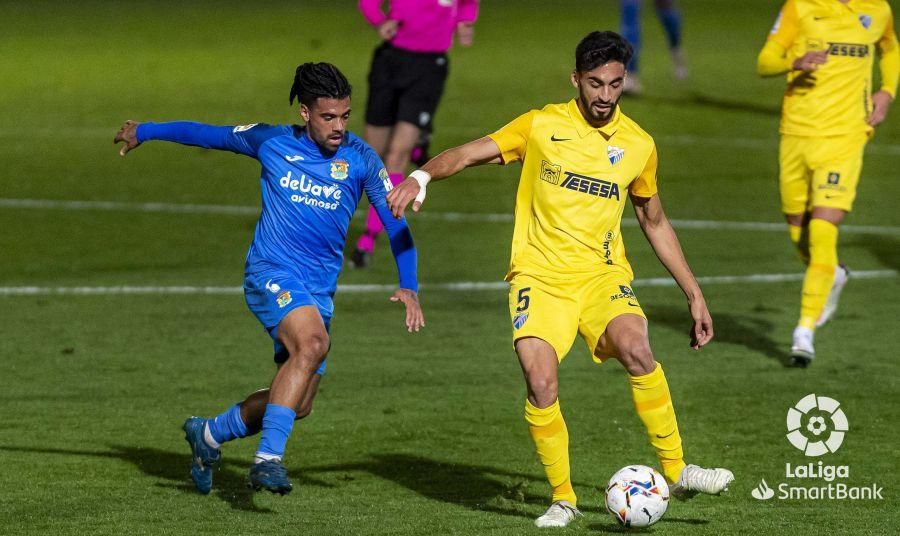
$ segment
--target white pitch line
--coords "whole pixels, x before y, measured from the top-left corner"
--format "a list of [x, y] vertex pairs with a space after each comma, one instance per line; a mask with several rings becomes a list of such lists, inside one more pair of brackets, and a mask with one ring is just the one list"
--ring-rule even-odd
[[[138, 203], [134, 202], [0, 198], [0, 208], [62, 210], [75, 211], [84, 210], [117, 211], [159, 213], [205, 214], [248, 216], [259, 216], [260, 207], [237, 205], [200, 204], [188, 204], [153, 202]], [[673, 219], [671, 223], [676, 229], [729, 230], [778, 232], [785, 232], [785, 224], [775, 222], [726, 221]], [[412, 219], [434, 220], [450, 222], [512, 223], [515, 216], [511, 213], [489, 213], [433, 212], [426, 211], [410, 215]], [[841, 225], [841, 231], [847, 233], [889, 235], [900, 235], [900, 227], [887, 226]], [[623, 227], [638, 227], [638, 221], [625, 217], [622, 221]], [[362, 217], [365, 213], [357, 212], [356, 217]]]
[[[240, 295], [243, 291], [241, 286], [94, 286], [58, 287], [36, 286], [0, 287], [0, 296], [73, 295]], [[703, 285], [718, 285], [748, 283], [774, 283], [800, 281], [804, 278], [804, 273], [783, 273], [779, 274], [760, 274], [717, 276], [702, 276], [697, 279]], [[506, 290], [509, 284], [504, 281], [489, 281], [485, 282], [464, 281], [460, 282], [425, 284], [421, 285], [422, 289], [429, 291], [448, 291], [457, 292]], [[346, 284], [338, 286], [337, 294], [353, 293], [357, 294], [391, 292], [396, 289], [396, 285], [376, 284]], [[669, 276], [658, 278], [641, 278], [633, 280], [632, 284], [635, 288], [648, 287], [672, 287], [677, 285]], [[867, 271], [853, 271], [851, 277], [855, 279], [884, 279], [898, 277], [898, 272], [894, 270], [871, 270]]]
[[188, 204], [153, 202], [138, 203], [132, 202], [104, 201], [75, 200], [24, 199], [6, 198], [0, 198], [0, 208], [24, 208], [57, 210], [84, 211], [96, 210], [105, 211], [153, 212], [199, 214], [244, 215], [259, 215], [260, 207], [234, 205], [196, 204]]
[[[757, 138], [725, 136], [705, 136], [685, 134], [660, 134], [653, 137], [658, 141], [668, 145], [704, 148], [712, 146], [747, 149], [764, 150], [776, 150], [779, 144], [779, 139], [775, 137], [761, 137]], [[72, 138], [97, 137], [112, 139], [117, 126], [101, 127], [82, 127], [60, 126], [51, 128], [11, 129], [0, 129], [0, 138], [14, 137], [19, 139], [28, 135], [35, 137], [68, 137]], [[900, 144], [871, 143], [867, 145], [866, 152], [872, 154], [893, 156], [900, 155]], [[473, 127], [444, 127], [440, 131], [460, 136], [479, 137], [487, 134], [491, 131]]]

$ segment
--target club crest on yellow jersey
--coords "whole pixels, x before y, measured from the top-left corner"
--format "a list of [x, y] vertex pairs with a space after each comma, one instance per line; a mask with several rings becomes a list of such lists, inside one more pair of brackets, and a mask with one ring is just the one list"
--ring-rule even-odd
[[869, 29], [872, 23], [872, 16], [867, 14], [859, 14], [858, 19], [861, 24], [865, 29]]
[[617, 164], [624, 156], [624, 149], [619, 147], [611, 145], [607, 147], [608, 157], [611, 165]]

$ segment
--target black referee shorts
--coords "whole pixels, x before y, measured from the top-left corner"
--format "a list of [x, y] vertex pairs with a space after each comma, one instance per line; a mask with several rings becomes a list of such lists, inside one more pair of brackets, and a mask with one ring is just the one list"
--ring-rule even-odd
[[375, 126], [392, 126], [400, 121], [409, 122], [430, 133], [432, 126], [432, 120], [443, 91], [448, 72], [448, 59], [445, 53], [426, 53], [412, 52], [397, 48], [388, 43], [384, 43], [375, 50], [369, 75], [369, 91], [366, 112], [366, 123]]

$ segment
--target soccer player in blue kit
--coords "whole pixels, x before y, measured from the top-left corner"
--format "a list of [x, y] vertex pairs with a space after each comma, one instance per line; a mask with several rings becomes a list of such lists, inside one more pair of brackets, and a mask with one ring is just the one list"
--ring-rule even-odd
[[262, 432], [250, 474], [251, 487], [285, 495], [293, 489], [281, 459], [295, 420], [308, 415], [325, 367], [330, 342], [328, 334], [348, 226], [364, 191], [386, 229], [399, 272], [399, 288], [390, 299], [405, 304], [407, 330], [413, 333], [425, 325], [417, 294], [417, 255], [406, 220], [393, 218], [384, 199], [393, 186], [379, 156], [360, 138], [345, 129], [350, 113], [351, 85], [336, 67], [327, 63], [308, 63], [298, 66], [290, 94], [291, 105], [296, 97], [305, 126], [252, 124], [244, 126], [214, 126], [191, 122], [147, 123], [126, 122], [115, 136], [114, 143], [125, 142], [119, 153], [123, 156], [145, 141], [158, 140], [234, 152], [257, 159], [261, 164], [262, 209], [246, 260], [244, 289], [247, 305], [274, 340], [277, 371], [269, 389], [259, 390], [212, 419], [190, 417], [183, 427], [192, 451], [191, 476], [199, 492], [210, 493], [214, 469], [221, 459], [221, 443]]

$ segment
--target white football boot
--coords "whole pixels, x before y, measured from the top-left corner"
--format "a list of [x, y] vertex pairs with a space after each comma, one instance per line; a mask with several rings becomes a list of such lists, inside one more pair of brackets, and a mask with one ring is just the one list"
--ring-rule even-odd
[[689, 76], [689, 72], [688, 63], [683, 49], [679, 48], [675, 48], [670, 51], [672, 63], [672, 75], [675, 80], [681, 82], [686, 80]]
[[792, 365], [804, 368], [810, 364], [814, 357], [815, 353], [813, 344], [814, 334], [814, 330], [800, 326], [797, 326], [793, 332], [791, 352]]
[[623, 88], [623, 92], [628, 95], [641, 95], [643, 92], [643, 86], [640, 80], [636, 74], [630, 74], [625, 77]]
[[577, 518], [583, 515], [577, 508], [567, 501], [562, 500], [553, 503], [544, 514], [535, 520], [535, 526], [539, 528], [560, 527], [565, 527]]
[[816, 322], [816, 327], [820, 327], [828, 322], [833, 316], [837, 309], [841, 293], [844, 287], [849, 279], [850, 273], [846, 266], [838, 264], [835, 269], [835, 274], [834, 281], [823, 310]]
[[732, 472], [726, 469], [720, 468], [709, 469], [690, 464], [681, 471], [679, 478], [670, 488], [670, 493], [675, 497], [683, 500], [691, 498], [698, 493], [717, 495], [728, 489], [728, 485], [735, 479]]

